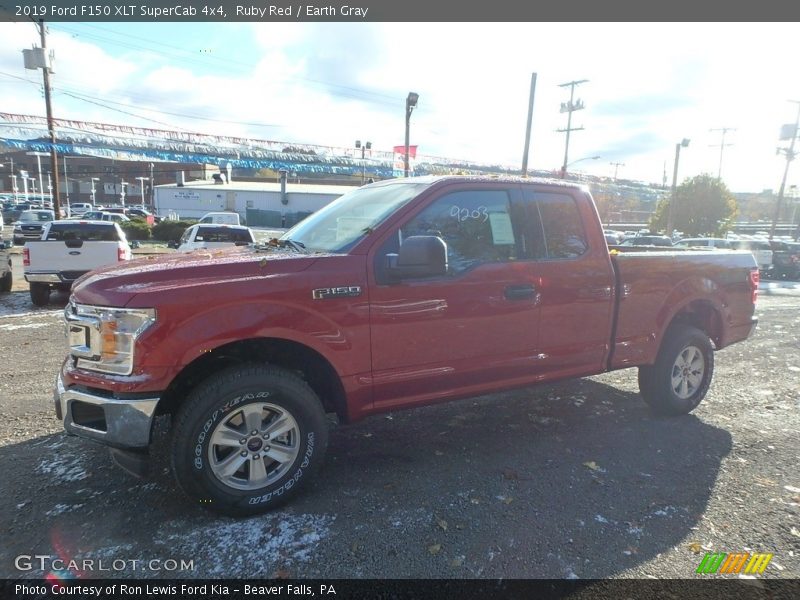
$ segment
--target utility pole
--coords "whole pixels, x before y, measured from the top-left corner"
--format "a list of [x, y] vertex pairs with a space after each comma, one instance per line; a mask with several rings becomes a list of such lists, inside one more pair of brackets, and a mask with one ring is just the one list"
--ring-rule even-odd
[[720, 144], [716, 145], [710, 145], [710, 147], [720, 146], [720, 154], [718, 172], [718, 180], [721, 181], [721, 172], [723, 157], [723, 151], [726, 146], [731, 146], [734, 144], [725, 144], [725, 137], [728, 131], [736, 131], [736, 128], [723, 127], [723, 128], [710, 129], [709, 131], [712, 132], [718, 131], [721, 132], [721, 140]]
[[782, 207], [787, 177], [790, 165], [796, 156], [795, 147], [795, 142], [798, 136], [798, 126], [800, 126], [800, 101], [789, 100], [798, 105], [798, 111], [795, 123], [791, 132], [791, 139], [789, 148], [777, 148], [777, 154], [783, 153], [786, 158], [786, 163], [782, 180], [780, 187], [774, 215], [769, 235], [769, 240], [773, 239]]
[[566, 132], [565, 154], [560, 176], [562, 179], [566, 178], [568, 162], [569, 141], [571, 131], [583, 130], [584, 127], [573, 128], [571, 125], [571, 119], [572, 113], [578, 110], [582, 110], [585, 107], [581, 99], [574, 101], [574, 90], [577, 85], [588, 82], [585, 78], [584, 80], [577, 80], [569, 82], [563, 84], [559, 84], [559, 87], [570, 87], [570, 99], [568, 103], [561, 103], [560, 113], [568, 112], [568, 119], [567, 128], [557, 130], [557, 132]]
[[618, 167], [622, 166], [626, 166], [625, 165], [624, 163], [616, 162], [611, 162], [610, 164], [615, 167], [613, 180], [616, 182], [617, 179]]
[[[58, 185], [58, 157], [56, 153], [56, 131], [53, 119], [53, 108], [50, 96], [50, 74], [52, 70], [51, 62], [47, 55], [47, 28], [44, 23], [44, 19], [39, 19], [39, 23], [35, 25], [39, 28], [39, 36], [42, 42], [42, 47], [36, 51], [23, 50], [23, 54], [30, 51], [31, 55], [25, 55], [25, 68], [32, 69], [41, 68], [44, 81], [44, 99], [47, 112], [47, 130], [50, 135], [50, 163], [52, 167], [55, 190], [53, 197], [53, 211], [56, 219], [61, 219], [61, 192]], [[31, 63], [30, 58], [35, 58]], [[39, 56], [33, 57], [34, 53]]]
[[530, 139], [531, 135], [532, 119], [537, 73], [533, 72], [531, 76], [528, 113], [527, 120], [526, 131], [521, 173], [522, 177], [527, 177], [529, 154]]

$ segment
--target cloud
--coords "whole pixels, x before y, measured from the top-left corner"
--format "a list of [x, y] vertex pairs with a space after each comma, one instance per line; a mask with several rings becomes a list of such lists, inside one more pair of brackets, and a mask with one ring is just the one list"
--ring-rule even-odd
[[[204, 27], [199, 24], [158, 24], [139, 24], [132, 35], [120, 26], [99, 33], [80, 24], [54, 24], [49, 40], [58, 58], [54, 82], [56, 116], [159, 127], [154, 121], [189, 130], [349, 147], [358, 139], [371, 141], [376, 149], [387, 150], [404, 140], [404, 99], [410, 90], [421, 96], [411, 119], [411, 138], [424, 154], [515, 165], [521, 161], [531, 71], [538, 74], [533, 120], [531, 164], [536, 169], [555, 169], [563, 162], [566, 115], [558, 111], [569, 91], [559, 85], [574, 79], [589, 79], [575, 90], [587, 107], [573, 115], [573, 127], [585, 127], [571, 135], [569, 160], [601, 154], [602, 160], [580, 162], [580, 169], [599, 175], [614, 174], [610, 161], [625, 161], [624, 176], [660, 182], [665, 168], [671, 173], [675, 142], [686, 136], [693, 141], [681, 156], [681, 173], [717, 172], [720, 135], [708, 130], [721, 127], [737, 128], [726, 140], [723, 171], [732, 190], [778, 187], [783, 164], [775, 155], [778, 128], [795, 117], [796, 107], [785, 100], [800, 97], [784, 58], [795, 54], [792, 23], [242, 23]], [[0, 75], [0, 111], [43, 114], [39, 74], [23, 70], [20, 51], [38, 40], [33, 24], [4, 22], [0, 26], [0, 70], [26, 81]], [[69, 90], [97, 98], [114, 110], [67, 96]], [[214, 53], [202, 56], [198, 49], [209, 47]], [[219, 121], [190, 119], [191, 115]], [[145, 120], [119, 111], [143, 115]]]

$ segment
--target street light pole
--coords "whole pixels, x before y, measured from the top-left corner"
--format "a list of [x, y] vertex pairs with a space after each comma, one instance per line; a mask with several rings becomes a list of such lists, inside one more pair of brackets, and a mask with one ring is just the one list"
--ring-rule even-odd
[[778, 148], [778, 153], [784, 152], [786, 159], [786, 163], [781, 184], [779, 190], [777, 202], [769, 235], [769, 240], [773, 239], [782, 207], [786, 182], [790, 165], [796, 156], [794, 148], [796, 140], [798, 136], [798, 126], [800, 126], [800, 101], [790, 101], [798, 105], [798, 113], [796, 118], [789, 148], [782, 149]]
[[48, 156], [47, 153], [37, 152], [27, 152], [26, 155], [31, 156], [36, 156], [37, 160], [37, 164], [38, 172], [40, 193], [43, 194], [44, 187], [43, 186], [43, 182], [41, 162], [41, 156]]
[[96, 206], [96, 194], [95, 181], [99, 181], [99, 178], [95, 177], [91, 177], [91, 196], [93, 208]]
[[410, 119], [413, 109], [417, 106], [419, 95], [410, 91], [406, 99], [405, 122], [405, 144], [404, 167], [404, 176], [409, 177], [409, 156], [410, 134]]
[[674, 166], [672, 188], [671, 199], [668, 208], [667, 235], [671, 237], [672, 235], [674, 223], [674, 215], [677, 193], [677, 187], [678, 167], [681, 147], [688, 147], [690, 140], [687, 138], [683, 138], [682, 141], [676, 144], [676, 152]]
[[141, 195], [142, 207], [145, 208], [144, 182], [149, 181], [149, 177], [136, 177], [137, 180], [139, 180], [140, 186]]
[[364, 185], [366, 177], [365, 176], [365, 150], [371, 150], [371, 142], [367, 141], [363, 145], [360, 140], [355, 140], [355, 149], [361, 149], [362, 169], [362, 177], [361, 184]]

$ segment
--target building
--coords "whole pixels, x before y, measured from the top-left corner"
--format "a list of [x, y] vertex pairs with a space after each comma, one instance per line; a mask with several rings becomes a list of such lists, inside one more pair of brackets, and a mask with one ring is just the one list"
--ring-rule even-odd
[[187, 181], [155, 187], [155, 209], [157, 214], [185, 219], [198, 219], [208, 212], [235, 211], [249, 226], [280, 227], [289, 227], [357, 186], [301, 184], [284, 182], [271, 182], [235, 181], [225, 184], [223, 175], [212, 180]]

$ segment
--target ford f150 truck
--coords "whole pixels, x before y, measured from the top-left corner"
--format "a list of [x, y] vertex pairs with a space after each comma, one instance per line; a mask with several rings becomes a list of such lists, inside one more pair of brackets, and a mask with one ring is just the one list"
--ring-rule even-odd
[[30, 286], [30, 295], [32, 303], [37, 306], [45, 306], [48, 302], [52, 286], [68, 291], [74, 281], [94, 268], [125, 260], [132, 259], [131, 250], [124, 233], [118, 225], [112, 222], [94, 221], [61, 220], [46, 223], [40, 240], [27, 242], [23, 250], [24, 275]]
[[65, 313], [70, 351], [56, 380], [55, 408], [67, 432], [110, 445], [116, 461], [133, 472], [145, 471], [155, 416], [172, 415], [171, 465], [182, 490], [205, 506], [230, 515], [254, 514], [276, 506], [294, 494], [320, 468], [328, 439], [327, 411], [346, 423], [389, 411], [629, 367], [638, 367], [641, 396], [655, 411], [673, 416], [690, 412], [704, 399], [712, 378], [715, 351], [747, 338], [753, 329], [759, 271], [751, 253], [730, 251], [609, 251], [594, 203], [586, 187], [562, 182], [510, 178], [427, 177], [380, 182], [356, 189], [315, 213], [269, 245], [172, 255], [100, 269], [78, 280]]

